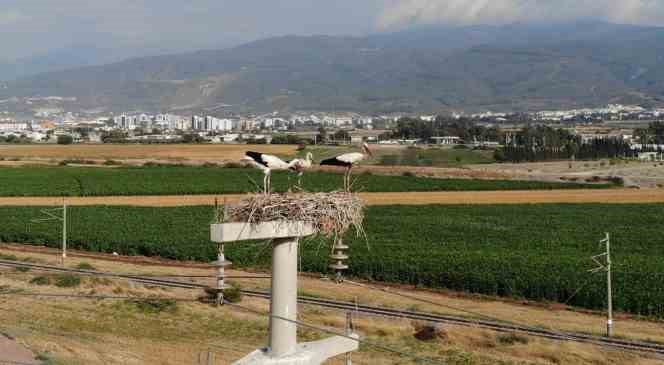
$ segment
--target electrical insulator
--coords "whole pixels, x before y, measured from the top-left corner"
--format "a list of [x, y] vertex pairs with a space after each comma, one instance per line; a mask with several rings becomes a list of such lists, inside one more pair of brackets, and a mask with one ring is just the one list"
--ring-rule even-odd
[[343, 281], [343, 272], [349, 268], [346, 262], [349, 258], [346, 252], [349, 248], [348, 246], [343, 244], [343, 242], [340, 238], [338, 241], [335, 241], [330, 258], [332, 262], [329, 266], [329, 268], [335, 271], [336, 275], [335, 279], [339, 283]]

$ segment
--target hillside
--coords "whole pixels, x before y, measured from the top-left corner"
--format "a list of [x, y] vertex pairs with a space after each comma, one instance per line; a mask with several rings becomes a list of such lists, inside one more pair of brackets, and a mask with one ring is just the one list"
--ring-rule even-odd
[[56, 95], [77, 97], [79, 108], [91, 108], [187, 111], [215, 110], [222, 104], [230, 104], [233, 111], [293, 110], [297, 109], [324, 110], [338, 109], [370, 112], [508, 109], [525, 109], [604, 104], [608, 102], [664, 104], [664, 72], [660, 66], [664, 52], [664, 28], [627, 26], [598, 23], [576, 23], [563, 25], [536, 26], [519, 24], [499, 27], [481, 26], [450, 28], [427, 28], [365, 37], [291, 36], [266, 39], [227, 49], [132, 59], [112, 64], [45, 73], [9, 82], [0, 91], [0, 98]]

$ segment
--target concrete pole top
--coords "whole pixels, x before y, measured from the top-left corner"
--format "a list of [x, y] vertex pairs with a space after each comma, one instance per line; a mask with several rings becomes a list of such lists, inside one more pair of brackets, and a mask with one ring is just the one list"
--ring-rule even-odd
[[248, 240], [255, 240], [309, 236], [317, 232], [311, 224], [300, 221], [272, 221], [252, 224], [239, 222], [211, 224], [211, 242], [224, 243]]

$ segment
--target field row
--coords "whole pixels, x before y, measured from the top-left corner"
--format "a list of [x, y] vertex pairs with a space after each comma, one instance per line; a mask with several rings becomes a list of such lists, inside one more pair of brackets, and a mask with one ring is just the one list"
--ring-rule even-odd
[[[646, 315], [664, 317], [664, 248], [660, 239], [663, 228], [664, 204], [547, 204], [543, 205], [427, 206], [381, 206], [368, 208], [365, 222], [366, 240], [350, 234], [344, 240], [350, 247], [350, 275], [367, 279], [494, 295], [562, 302], [593, 309], [604, 309], [606, 295], [604, 275], [587, 273], [594, 265], [589, 257], [603, 251], [597, 242], [607, 232], [611, 232], [614, 269], [614, 304], [617, 310]], [[210, 261], [216, 258], [215, 245], [209, 242], [209, 224], [213, 219], [212, 207], [187, 207], [169, 208], [88, 206], [72, 208], [69, 212], [70, 247], [103, 252], [117, 251], [122, 254], [156, 256], [186, 260]], [[0, 207], [0, 241], [45, 244], [56, 248], [61, 240], [57, 223], [28, 223], [41, 216], [39, 207]], [[264, 242], [227, 245], [227, 256], [238, 266], [266, 267], [269, 263], [269, 249]], [[304, 271], [327, 272], [329, 246], [319, 238], [305, 242], [302, 262]]]
[[[264, 174], [254, 169], [206, 167], [195, 167], [173, 166], [174, 167], [108, 168], [78, 167], [36, 167], [0, 168], [0, 196], [82, 196], [220, 194], [254, 192], [261, 189]], [[375, 192], [430, 191], [466, 191], [601, 188], [612, 187], [606, 184], [597, 185], [527, 181], [493, 180], [442, 179], [407, 176], [387, 176], [367, 174], [354, 175], [353, 190], [358, 191]], [[325, 172], [313, 171], [306, 174], [303, 179], [303, 188], [308, 191], [330, 191], [342, 189], [342, 178], [340, 174]], [[274, 172], [272, 179], [273, 190], [279, 192], [287, 191], [296, 181], [296, 177], [287, 172]]]

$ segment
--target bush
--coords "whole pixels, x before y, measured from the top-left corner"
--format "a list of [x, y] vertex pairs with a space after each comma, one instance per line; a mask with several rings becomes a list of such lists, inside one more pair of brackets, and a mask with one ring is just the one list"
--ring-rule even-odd
[[167, 312], [172, 313], [177, 311], [177, 302], [172, 299], [167, 299], [149, 298], [147, 299], [126, 300], [131, 304], [135, 306], [138, 310], [144, 313], [151, 314], [157, 314], [163, 312]]
[[55, 285], [58, 287], [67, 288], [76, 287], [80, 285], [81, 284], [81, 280], [79, 276], [74, 275], [70, 274], [60, 274], [62, 275], [57, 275], [55, 278]]
[[47, 276], [36, 276], [30, 280], [30, 283], [36, 285], [50, 285], [51, 281], [49, 277]]
[[96, 270], [96, 268], [92, 265], [86, 262], [80, 262], [76, 267], [76, 269], [85, 270]]
[[407, 177], [414, 177], [416, 176], [415, 173], [414, 173], [410, 171], [406, 171], [402, 173], [402, 176]]
[[228, 162], [223, 165], [223, 168], [229, 168], [233, 169], [238, 168], [242, 168], [246, 167], [241, 163], [237, 162]]
[[241, 301], [242, 299], [242, 295], [241, 288], [238, 286], [234, 286], [234, 285], [229, 288], [224, 290], [223, 293], [224, 300], [225, 300], [231, 303], [237, 303]]
[[66, 166], [70, 164], [89, 165], [94, 165], [97, 163], [96, 162], [92, 160], [78, 159], [66, 159], [59, 162], [60, 167], [61, 166]]
[[122, 165], [122, 162], [115, 160], [110, 159], [105, 161], [104, 161], [103, 165], [109, 166], [113, 166]]
[[68, 145], [73, 144], [74, 141], [72, 136], [68, 135], [61, 135], [57, 137], [57, 144], [64, 145]]
[[0, 259], [4, 260], [17, 261], [19, 261], [18, 260], [17, 256], [10, 254], [4, 254], [0, 253]]
[[30, 271], [30, 268], [29, 267], [17, 266], [19, 267], [15, 267], [15, 271], [20, 272], [26, 272]]
[[512, 332], [512, 333], [500, 334], [496, 337], [498, 343], [504, 345], [524, 344], [528, 344], [529, 340], [526, 336], [521, 335]]

